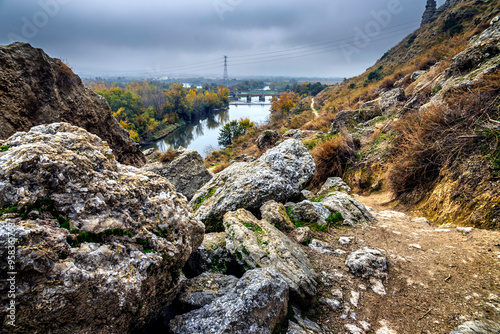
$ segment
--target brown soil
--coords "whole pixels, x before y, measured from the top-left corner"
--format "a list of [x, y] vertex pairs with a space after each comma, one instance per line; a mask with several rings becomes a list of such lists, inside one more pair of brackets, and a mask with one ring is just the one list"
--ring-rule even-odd
[[[327, 233], [315, 232], [315, 238], [328, 242], [332, 247], [345, 251], [345, 255], [320, 254], [307, 247], [306, 251], [321, 280], [318, 298], [332, 298], [332, 292], [337, 289], [342, 289], [344, 310], [335, 311], [329, 306], [318, 301], [308, 316], [334, 333], [350, 333], [344, 325], [351, 324], [361, 328], [360, 321], [367, 321], [372, 327], [365, 333], [447, 333], [465, 321], [488, 319], [500, 322], [500, 232], [475, 229], [467, 235], [452, 228], [443, 229], [424, 222], [393, 218], [380, 218], [376, 223], [359, 225], [353, 228], [344, 227], [331, 230]], [[346, 258], [351, 252], [364, 247], [377, 248], [385, 254], [389, 263], [389, 279], [383, 282], [387, 295], [379, 295], [372, 291], [370, 281], [353, 276], [345, 265]], [[361, 202], [377, 211], [390, 210], [390, 194], [380, 194], [367, 197], [355, 197]], [[358, 308], [349, 303], [352, 291], [360, 292]], [[338, 238], [342, 236], [354, 237], [349, 245], [339, 245]], [[346, 319], [340, 318], [344, 314], [348, 315]], [[356, 320], [350, 316], [354, 312]]]

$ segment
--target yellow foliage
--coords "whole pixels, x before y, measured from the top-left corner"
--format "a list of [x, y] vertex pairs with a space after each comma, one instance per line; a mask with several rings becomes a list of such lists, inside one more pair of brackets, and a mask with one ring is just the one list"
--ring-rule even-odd
[[139, 135], [136, 131], [132, 130], [129, 130], [129, 134], [132, 139], [137, 142], [139, 142], [140, 138], [139, 139]]

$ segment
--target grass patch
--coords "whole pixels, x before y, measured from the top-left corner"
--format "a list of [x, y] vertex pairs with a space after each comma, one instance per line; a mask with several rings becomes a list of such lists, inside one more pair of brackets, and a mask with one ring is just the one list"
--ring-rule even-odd
[[35, 210], [41, 213], [49, 213], [52, 217], [58, 221], [61, 228], [70, 229], [70, 224], [66, 217], [65, 213], [61, 212], [55, 207], [55, 203], [52, 199], [48, 198], [44, 198], [42, 199], [38, 199], [32, 204], [19, 208], [15, 206], [8, 208], [0, 208], [0, 214], [10, 213], [17, 214], [23, 219], [28, 219], [29, 213]]
[[218, 188], [212, 188], [208, 190], [207, 195], [206, 195], [203, 197], [198, 197], [195, 203], [194, 202], [193, 210], [195, 211], [208, 199], [214, 195], [217, 189]]
[[10, 148], [10, 146], [8, 145], [4, 145], [6, 146], [0, 146], [0, 152], [5, 152], [9, 150]]
[[252, 223], [242, 222], [242, 224], [250, 230], [254, 232], [263, 232], [262, 228], [256, 224]]
[[286, 212], [293, 224], [297, 227], [303, 227], [304, 222], [300, 221], [295, 215], [295, 211], [292, 208], [288, 207], [287, 209], [286, 207]]
[[70, 246], [74, 248], [75, 247], [79, 247], [81, 244], [86, 242], [91, 243], [102, 243], [110, 236], [125, 236], [132, 237], [135, 235], [130, 231], [122, 229], [109, 229], [98, 233], [86, 232], [80, 232], [76, 229], [72, 229], [71, 233], [76, 235], [67, 237], [67, 241]]

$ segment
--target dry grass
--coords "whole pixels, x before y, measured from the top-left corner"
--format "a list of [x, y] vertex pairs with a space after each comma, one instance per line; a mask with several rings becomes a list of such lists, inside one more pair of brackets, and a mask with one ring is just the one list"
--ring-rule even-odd
[[221, 164], [216, 166], [211, 169], [212, 173], [216, 174], [219, 173], [231, 165], [228, 163], [223, 163]]
[[316, 173], [311, 185], [314, 188], [318, 188], [330, 177], [342, 177], [350, 163], [354, 160], [356, 155], [355, 153], [359, 146], [359, 141], [354, 141], [351, 136], [346, 133], [344, 133], [320, 144], [319, 146], [315, 147], [311, 153], [316, 164]]
[[162, 163], [169, 163], [174, 160], [177, 156], [177, 152], [171, 148], [170, 148], [165, 152], [157, 152], [159, 155], [159, 161]]
[[409, 114], [396, 125], [397, 138], [395, 142], [392, 154], [393, 160], [389, 170], [389, 178], [392, 190], [397, 198], [406, 202], [415, 203], [421, 200], [434, 185], [439, 178], [442, 170], [456, 170], [456, 166], [475, 154], [490, 154], [497, 151], [497, 143], [492, 148], [485, 134], [491, 132], [491, 128], [499, 125], [490, 121], [499, 119], [500, 70], [489, 75], [485, 76], [483, 82], [474, 88], [463, 89], [448, 93], [445, 99], [448, 105], [434, 105], [421, 113]]

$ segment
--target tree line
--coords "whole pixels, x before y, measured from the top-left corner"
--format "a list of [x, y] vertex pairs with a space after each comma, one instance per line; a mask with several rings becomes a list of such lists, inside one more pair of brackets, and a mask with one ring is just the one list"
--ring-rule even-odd
[[200, 89], [194, 86], [186, 88], [180, 83], [164, 84], [143, 81], [145, 82], [132, 82], [123, 87], [114, 84], [108, 85], [102, 82], [91, 85], [91, 89], [105, 98], [113, 111], [113, 115], [130, 134], [135, 141], [140, 141], [152, 139], [168, 130], [173, 129], [187, 122], [204, 117], [216, 110], [227, 107], [229, 103], [229, 89], [222, 86], [213, 87], [205, 85]]

